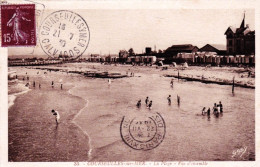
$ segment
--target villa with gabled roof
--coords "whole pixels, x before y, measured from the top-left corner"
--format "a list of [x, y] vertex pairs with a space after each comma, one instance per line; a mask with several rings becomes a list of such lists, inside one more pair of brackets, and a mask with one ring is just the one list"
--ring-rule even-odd
[[248, 24], [245, 27], [245, 13], [241, 24], [239, 28], [235, 28], [231, 26], [227, 28], [226, 33], [225, 31], [226, 39], [226, 46], [227, 54], [232, 55], [254, 55], [255, 53], [255, 31], [251, 31]]

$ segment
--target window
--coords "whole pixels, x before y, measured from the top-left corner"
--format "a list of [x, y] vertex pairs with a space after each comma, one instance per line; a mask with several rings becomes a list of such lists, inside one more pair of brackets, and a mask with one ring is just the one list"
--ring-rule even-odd
[[233, 45], [233, 41], [231, 40], [229, 40], [229, 46], [232, 46]]
[[229, 53], [232, 53], [233, 52], [232, 48], [229, 48]]
[[241, 43], [240, 39], [237, 39], [236, 44], [236, 48], [237, 52], [240, 52], [241, 50]]

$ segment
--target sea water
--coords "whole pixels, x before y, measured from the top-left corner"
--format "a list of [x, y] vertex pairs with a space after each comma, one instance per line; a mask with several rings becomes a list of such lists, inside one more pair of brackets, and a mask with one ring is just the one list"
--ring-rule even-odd
[[[212, 84], [205, 84], [197, 82], [187, 82], [175, 79], [172, 88], [170, 84], [171, 78], [163, 77], [156, 69], [152, 69], [148, 72], [136, 72], [134, 77], [118, 79], [113, 79], [109, 86], [107, 79], [89, 78], [80, 75], [55, 72], [45, 75], [33, 76], [43, 81], [41, 89], [33, 90], [18, 97], [16, 103], [9, 112], [19, 112], [15, 117], [10, 114], [9, 118], [15, 125], [9, 123], [9, 146], [9, 150], [17, 149], [8, 157], [13, 161], [110, 161], [151, 161], [208, 160], [254, 160], [255, 154], [255, 108], [254, 89], [235, 88], [235, 95], [231, 91], [231, 86], [227, 86]], [[131, 148], [122, 141], [120, 134], [120, 124], [124, 116], [131, 115], [136, 116], [150, 112], [159, 112], [165, 121], [166, 133], [163, 142], [157, 147], [149, 151], [135, 150]], [[62, 121], [60, 125], [56, 126], [50, 114], [50, 106], [59, 109]], [[223, 105], [224, 114], [217, 118], [212, 113], [212, 106], [220, 101]], [[60, 90], [57, 86], [53, 89], [48, 85], [53, 80], [58, 83], [62, 79], [64, 90]], [[211, 108], [211, 117], [201, 116], [202, 107]], [[151, 110], [147, 109], [144, 103], [146, 96], [154, 102]], [[242, 148], [246, 148], [246, 152], [241, 156], [234, 156], [233, 152]], [[30, 98], [39, 98], [39, 104], [30, 104]], [[139, 99], [143, 100], [141, 107], [137, 109], [136, 104]], [[167, 98], [170, 94], [172, 103], [168, 105]], [[177, 103], [177, 94], [181, 98], [179, 107]], [[36, 115], [34, 108], [40, 106]], [[124, 72], [129, 69], [124, 69], [118, 72]], [[18, 106], [23, 110], [19, 111]]]

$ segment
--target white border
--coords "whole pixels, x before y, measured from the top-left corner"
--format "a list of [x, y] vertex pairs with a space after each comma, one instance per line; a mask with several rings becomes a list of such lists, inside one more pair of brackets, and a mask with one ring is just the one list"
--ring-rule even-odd
[[[239, 167], [260, 166], [259, 159], [260, 148], [259, 131], [260, 130], [259, 123], [260, 118], [259, 109], [260, 108], [259, 97], [260, 96], [259, 89], [260, 81], [258, 77], [258, 72], [260, 71], [259, 62], [260, 58], [258, 54], [260, 50], [259, 49], [260, 43], [259, 39], [260, 19], [260, 4], [259, 0], [233, 0], [229, 1], [225, 0], [189, 0], [180, 0], [164, 1], [166, 0], [140, 1], [135, 0], [133, 1], [118, 1], [114, 0], [100, 1], [72, 1], [65, 1], [58, 0], [54, 1], [35, 1], [46, 5], [46, 9], [60, 9], [58, 10], [67, 9], [166, 9], [213, 9], [227, 9], [254, 8], [255, 12], [256, 48], [256, 89], [255, 108], [256, 122], [255, 126], [256, 138], [255, 142], [256, 148], [256, 161], [248, 161], [244, 162], [238, 161], [225, 161], [217, 162], [207, 161], [208, 165], [206, 166], [220, 166], [227, 167], [234, 166]], [[0, 48], [0, 86], [1, 90], [0, 95], [0, 167], [16, 167], [26, 166], [30, 167], [41, 166], [46, 167], [55, 166], [74, 166], [74, 162], [67, 162], [69, 163], [59, 162], [60, 163], [52, 162], [29, 163], [21, 162], [8, 162], [8, 126], [7, 122], [8, 118], [7, 75], [7, 48]], [[21, 3], [21, 1], [12, 1], [8, 0], [9, 3]], [[150, 166], [154, 162], [148, 163], [144, 166]], [[90, 166], [88, 165], [79, 165], [82, 166]], [[101, 166], [107, 166], [106, 164]], [[163, 166], [162, 164], [157, 166]]]

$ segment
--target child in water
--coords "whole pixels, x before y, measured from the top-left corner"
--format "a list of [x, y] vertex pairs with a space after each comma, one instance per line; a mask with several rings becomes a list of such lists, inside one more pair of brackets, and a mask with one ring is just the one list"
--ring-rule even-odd
[[138, 101], [136, 106], [139, 108], [141, 107], [141, 100]]
[[148, 106], [150, 110], [152, 107], [152, 100], [151, 100]]
[[150, 97], [146, 97], [145, 104], [146, 102], [146, 106], [148, 106], [149, 98]]
[[203, 107], [202, 112], [203, 117], [204, 115], [204, 114], [206, 111], [205, 112], [206, 108], [207, 107]]
[[169, 106], [170, 104], [171, 106], [171, 96], [170, 94], [167, 98]]
[[52, 111], [53, 115], [55, 115], [56, 124], [58, 125], [59, 123], [60, 116], [58, 111], [52, 110], [51, 113]]

